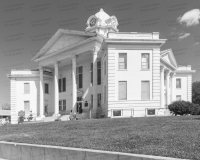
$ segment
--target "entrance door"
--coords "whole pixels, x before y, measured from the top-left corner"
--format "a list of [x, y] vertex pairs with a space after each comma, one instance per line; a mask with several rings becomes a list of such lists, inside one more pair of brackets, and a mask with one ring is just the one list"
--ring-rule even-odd
[[48, 100], [45, 100], [45, 104], [44, 111], [45, 116], [48, 116]]
[[82, 98], [81, 97], [77, 97], [76, 110], [77, 113], [80, 114], [82, 113]]

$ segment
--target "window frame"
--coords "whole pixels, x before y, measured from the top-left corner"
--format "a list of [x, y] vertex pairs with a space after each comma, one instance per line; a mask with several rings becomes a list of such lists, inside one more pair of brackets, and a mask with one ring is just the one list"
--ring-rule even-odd
[[[77, 89], [79, 89], [83, 88], [83, 66], [78, 66], [76, 69], [76, 83]], [[82, 72], [79, 72], [80, 71]], [[80, 80], [81, 80], [81, 81], [80, 82]]]
[[[150, 70], [150, 53], [141, 53], [141, 70]], [[143, 64], [147, 62], [142, 62], [143, 56], [143, 55], [147, 54], [148, 56], [147, 65], [148, 65], [147, 68], [143, 68], [143, 66], [147, 66], [145, 65]]]
[[[182, 96], [180, 95], [176, 95], [176, 101], [177, 101], [181, 101], [182, 100]], [[180, 99], [178, 100], [177, 99], [177, 97], [180, 97]]]
[[[127, 81], [118, 81], [118, 100], [127, 100]], [[126, 82], [126, 98], [124, 99], [120, 99], [120, 96], [119, 98], [120, 94], [120, 89], [119, 91], [120, 82]]]
[[[182, 87], [181, 82], [181, 78], [176, 78], [176, 89], [181, 89], [181, 85]], [[177, 85], [177, 80], [180, 80], [179, 84], [180, 86]]]
[[[127, 53], [119, 53], [118, 56], [118, 70], [127, 70]], [[125, 55], [124, 62], [120, 62], [120, 55]], [[123, 63], [124, 64], [124, 68], [120, 68], [120, 63]]]
[[97, 107], [101, 107], [101, 93], [98, 93], [97, 96]]
[[[154, 108], [147, 108], [146, 111], [146, 115], [149, 116], [155, 116], [156, 114], [156, 109]], [[152, 110], [154, 110], [154, 114], [147, 114], [150, 112], [147, 112]]]
[[106, 58], [104, 61], [104, 75], [106, 75]]
[[[48, 83], [44, 83], [44, 90], [45, 94], [49, 94], [49, 84]], [[46, 93], [46, 91], [47, 91], [47, 92]]]
[[[115, 109], [113, 110], [112, 111], [112, 117], [122, 117], [123, 115], [122, 116], [123, 112], [121, 109]], [[120, 111], [120, 115], [119, 116], [115, 116], [114, 113], [115, 112], [117, 111]]]
[[[24, 85], [24, 94], [30, 94], [30, 83], [25, 82]], [[25, 83], [26, 84], [28, 84], [28, 88], [27, 87], [26, 89], [28, 89], [28, 92], [25, 90]]]
[[[60, 111], [66, 111], [66, 101], [67, 103], [66, 99], [60, 99], [59, 102], [59, 113]], [[64, 100], [65, 102], [65, 110], [64, 109]], [[61, 102], [61, 103], [60, 104], [60, 102]]]
[[97, 85], [101, 85], [101, 61], [97, 61]]
[[[24, 109], [25, 115], [26, 115], [30, 114], [31, 108], [30, 100], [24, 100]], [[25, 103], [28, 104], [25, 102], [28, 102], [29, 106], [29, 113], [26, 113], [25, 108]]]
[[59, 78], [58, 81], [58, 85], [59, 93], [64, 92], [66, 92], [66, 77], [61, 77], [63, 78]]
[[[151, 100], [151, 87], [150, 80], [142, 80], [141, 83], [141, 100], [148, 100], [146, 101]], [[143, 94], [142, 89], [142, 82], [148, 82], [149, 84], [149, 99], [143, 99], [142, 92]]]

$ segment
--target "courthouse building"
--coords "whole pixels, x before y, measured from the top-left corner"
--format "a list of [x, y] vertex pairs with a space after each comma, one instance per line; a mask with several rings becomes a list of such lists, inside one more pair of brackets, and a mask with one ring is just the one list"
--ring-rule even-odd
[[10, 79], [11, 87], [11, 119], [12, 123], [17, 123], [18, 112], [24, 110], [27, 116], [31, 111], [37, 120], [47, 117], [55, 117], [59, 115], [67, 115], [71, 111], [76, 112], [78, 117], [85, 118], [116, 117], [140, 117], [147, 116], [168, 115], [167, 105], [176, 100], [182, 100], [191, 101], [191, 95], [192, 75], [195, 71], [191, 69], [191, 65], [183, 66], [178, 65], [171, 49], [161, 51], [161, 47], [166, 41], [166, 39], [160, 39], [158, 32], [149, 33], [127, 32], [119, 32], [117, 28], [118, 22], [116, 16], [110, 16], [101, 9], [98, 13], [89, 17], [87, 21], [87, 28], [83, 31], [79, 31], [59, 29], [32, 60], [38, 64], [38, 68], [34, 70], [11, 70], [11, 74], [7, 75]]

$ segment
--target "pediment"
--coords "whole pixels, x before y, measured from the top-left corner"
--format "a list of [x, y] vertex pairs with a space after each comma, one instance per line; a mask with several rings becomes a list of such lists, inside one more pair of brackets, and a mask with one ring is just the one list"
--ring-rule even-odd
[[59, 29], [52, 37], [43, 47], [36, 55], [32, 60], [35, 60], [42, 57], [46, 55], [50, 55], [50, 54], [59, 50], [66, 47], [71, 46], [94, 36], [96, 34], [92, 33], [86, 33], [81, 31], [77, 31], [69, 30]]
[[169, 50], [166, 50], [161, 53], [161, 57], [167, 62], [176, 68], [178, 67], [176, 61], [176, 60], [171, 49], [167, 49]]
[[162, 58], [165, 59], [167, 62], [171, 63], [169, 57], [169, 55], [167, 54]]
[[80, 42], [88, 38], [88, 37], [83, 36], [71, 35], [63, 34], [50, 48], [44, 55], [47, 55], [52, 53], [65, 47], [67, 47]]

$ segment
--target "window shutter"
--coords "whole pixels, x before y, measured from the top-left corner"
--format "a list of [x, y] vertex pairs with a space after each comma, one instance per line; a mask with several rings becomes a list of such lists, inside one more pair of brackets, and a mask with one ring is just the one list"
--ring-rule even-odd
[[119, 100], [126, 100], [127, 98], [127, 82], [123, 81], [122, 81], [120, 82], [119, 83]]
[[61, 89], [61, 79], [59, 79], [59, 92], [63, 91]]
[[49, 86], [46, 82], [45, 85], [45, 93], [49, 93]]
[[61, 91], [65, 92], [66, 90], [66, 78], [61, 79], [63, 80], [63, 90]]
[[24, 83], [24, 94], [30, 94], [30, 84], [28, 83]]
[[66, 110], [66, 100], [63, 100], [63, 110]]
[[149, 81], [142, 81], [141, 84], [141, 99], [144, 100], [149, 100], [150, 98], [150, 85]]

